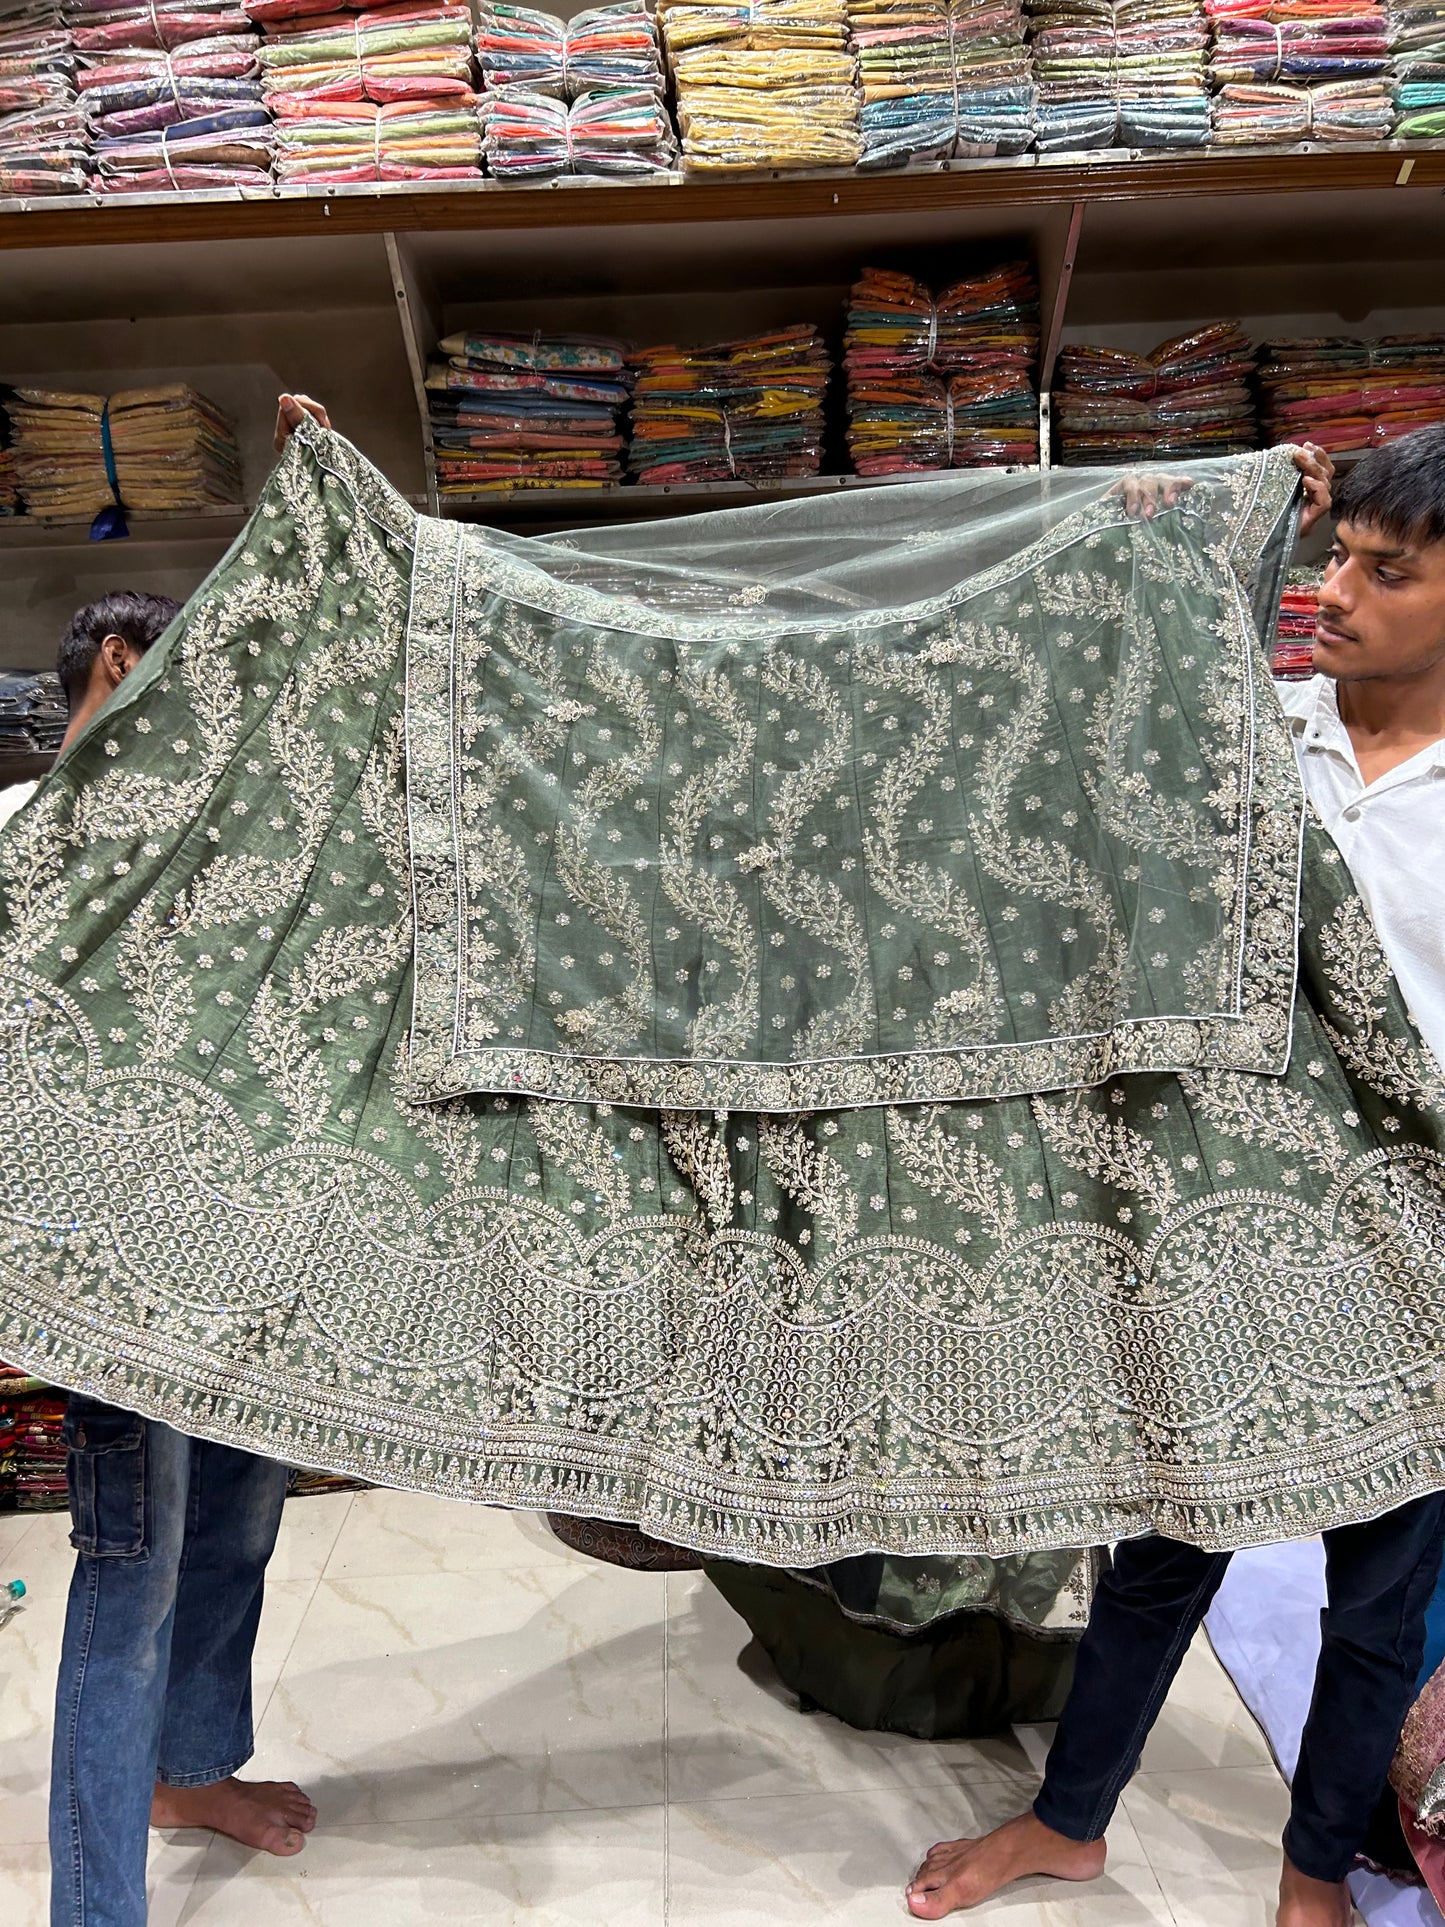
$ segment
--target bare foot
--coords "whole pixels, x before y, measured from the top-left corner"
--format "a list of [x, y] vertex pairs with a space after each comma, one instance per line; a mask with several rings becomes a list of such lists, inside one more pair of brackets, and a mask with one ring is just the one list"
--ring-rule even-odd
[[[1106, 1852], [1105, 1841], [1075, 1842], [1047, 1827], [1030, 1811], [1012, 1819], [984, 1837], [943, 1843], [932, 1847], [905, 1895], [911, 1914], [921, 1919], [940, 1919], [953, 1912], [975, 1906], [1018, 1879], [1034, 1874], [1044, 1874], [1067, 1880], [1088, 1881], [1104, 1870]], [[1302, 1918], [1288, 1927], [1316, 1927], [1315, 1921]]]
[[1349, 1927], [1355, 1914], [1346, 1883], [1328, 1883], [1304, 1875], [1285, 1857], [1282, 1873], [1276, 1927]]
[[316, 1809], [304, 1793], [292, 1783], [246, 1782], [231, 1777], [206, 1786], [186, 1788], [155, 1784], [150, 1825], [160, 1828], [206, 1828], [222, 1833], [246, 1846], [284, 1857], [299, 1853], [316, 1822]]

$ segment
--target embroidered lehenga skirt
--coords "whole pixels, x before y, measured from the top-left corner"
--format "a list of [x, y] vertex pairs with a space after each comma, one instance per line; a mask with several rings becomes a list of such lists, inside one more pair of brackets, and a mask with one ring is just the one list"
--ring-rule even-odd
[[1305, 810], [1258, 639], [1290, 545], [1289, 454], [1201, 464], [1179, 508], [1133, 523], [1104, 476], [983, 477], [534, 544], [417, 516], [344, 441], [308, 426], [296, 437], [238, 545], [0, 840], [0, 1357], [196, 1433], [400, 1487], [615, 1521], [720, 1558], [800, 1568], [863, 1553], [1013, 1556], [1159, 1529], [1212, 1547], [1298, 1534], [1377, 1512], [1445, 1480], [1441, 1089], [1338, 855]]

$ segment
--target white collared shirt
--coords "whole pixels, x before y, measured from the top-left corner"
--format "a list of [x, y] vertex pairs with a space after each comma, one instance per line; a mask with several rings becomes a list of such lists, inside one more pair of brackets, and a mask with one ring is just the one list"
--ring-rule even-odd
[[1305, 682], [1276, 685], [1293, 737], [1306, 792], [1348, 866], [1417, 1026], [1439, 1062], [1445, 1066], [1445, 740], [1437, 742], [1366, 785], [1339, 712], [1333, 680], [1318, 674]]

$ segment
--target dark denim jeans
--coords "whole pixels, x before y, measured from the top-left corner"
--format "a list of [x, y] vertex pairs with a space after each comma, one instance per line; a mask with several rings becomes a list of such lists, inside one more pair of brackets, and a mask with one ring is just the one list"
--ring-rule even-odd
[[[1284, 1851], [1301, 1873], [1334, 1883], [1348, 1874], [1364, 1842], [1415, 1687], [1424, 1644], [1425, 1616], [1445, 1550], [1445, 1494], [1433, 1494], [1370, 1521], [1325, 1533], [1327, 1605], [1321, 1616], [1322, 1646], [1284, 1837]], [[1222, 1579], [1230, 1554], [1210, 1554], [1162, 1536], [1122, 1543], [1100, 1587], [1078, 1655], [1073, 1689], [1062, 1714], [1034, 1811], [1046, 1825], [1076, 1841], [1102, 1837], [1184, 1655]]]
[[284, 1465], [203, 1441], [83, 1397], [73, 1396], [66, 1417], [72, 1538], [78, 1557], [69, 1596], [57, 1692], [50, 1804], [51, 1927], [145, 1927], [149, 1811], [156, 1779], [175, 1786], [209, 1785], [235, 1772], [252, 1753], [251, 1665], [267, 1563], [274, 1547], [287, 1482]]

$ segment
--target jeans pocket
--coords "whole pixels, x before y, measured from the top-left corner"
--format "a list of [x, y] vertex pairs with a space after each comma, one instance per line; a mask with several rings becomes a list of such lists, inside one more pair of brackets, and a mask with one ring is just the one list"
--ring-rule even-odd
[[67, 1482], [72, 1525], [71, 1544], [81, 1555], [95, 1557], [146, 1557], [146, 1428], [144, 1419], [88, 1399], [73, 1397], [67, 1410], [63, 1434], [67, 1448]]

